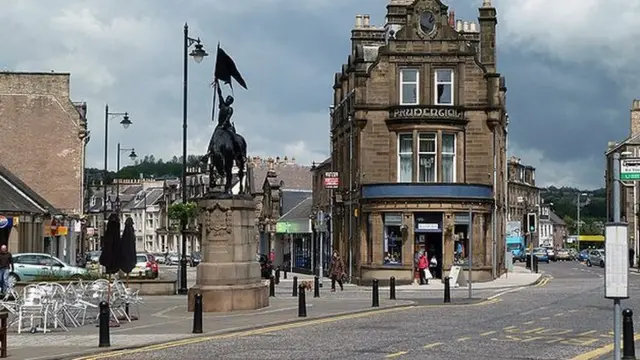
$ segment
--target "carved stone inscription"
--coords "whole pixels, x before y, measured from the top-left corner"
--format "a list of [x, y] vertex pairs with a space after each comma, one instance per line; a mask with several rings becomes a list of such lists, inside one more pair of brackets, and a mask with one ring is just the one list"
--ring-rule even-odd
[[216, 202], [213, 206], [205, 208], [201, 216], [204, 216], [204, 223], [206, 228], [207, 240], [215, 242], [225, 242], [229, 240], [229, 235], [232, 231], [232, 213], [231, 209]]

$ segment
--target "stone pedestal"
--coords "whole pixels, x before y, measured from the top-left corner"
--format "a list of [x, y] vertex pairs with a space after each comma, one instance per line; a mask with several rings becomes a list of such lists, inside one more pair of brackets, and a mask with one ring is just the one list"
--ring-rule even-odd
[[268, 286], [262, 283], [260, 268], [255, 252], [255, 201], [248, 195], [239, 195], [229, 196], [212, 194], [198, 201], [200, 212], [199, 222], [201, 230], [201, 246], [202, 262], [197, 266], [196, 285], [188, 290], [188, 310], [193, 312], [195, 293], [203, 294], [203, 312], [226, 312], [242, 310], [253, 310], [269, 306]]

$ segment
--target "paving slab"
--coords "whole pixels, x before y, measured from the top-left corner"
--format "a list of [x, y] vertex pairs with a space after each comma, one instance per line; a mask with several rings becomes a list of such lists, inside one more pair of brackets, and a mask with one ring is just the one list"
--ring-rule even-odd
[[[123, 349], [188, 338], [243, 330], [281, 324], [394, 307], [411, 306], [414, 301], [402, 300], [395, 301], [380, 299], [380, 308], [371, 308], [371, 299], [353, 298], [346, 299], [326, 298], [313, 298], [311, 293], [307, 298], [307, 318], [298, 318], [298, 298], [271, 298], [269, 307], [254, 311], [226, 313], [205, 313], [203, 317], [203, 334], [192, 334], [193, 314], [186, 311], [186, 298], [177, 296], [156, 297], [148, 299], [146, 305], [140, 309], [140, 320], [124, 323], [119, 328], [110, 328], [111, 350]], [[25, 360], [40, 360], [67, 359], [108, 350], [104, 348], [98, 348], [98, 329], [94, 323], [77, 328], [72, 328], [68, 333], [57, 329], [50, 333], [29, 333], [17, 334], [13, 329], [8, 335], [8, 346], [9, 358]]]

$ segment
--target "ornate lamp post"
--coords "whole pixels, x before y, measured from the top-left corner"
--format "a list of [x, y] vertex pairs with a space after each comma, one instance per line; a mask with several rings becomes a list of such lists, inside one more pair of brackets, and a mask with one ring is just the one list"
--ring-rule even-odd
[[[208, 55], [198, 37], [196, 39], [189, 37], [189, 31], [188, 24], [185, 23], [184, 28], [183, 68], [183, 143], [182, 166], [181, 189], [182, 187], [182, 200], [185, 204], [187, 200], [186, 178], [187, 168], [187, 112], [188, 108], [187, 104], [188, 92], [188, 59], [191, 55], [198, 64]], [[186, 227], [187, 225], [185, 221], [181, 221], [182, 252], [180, 262], [180, 273], [178, 294], [185, 295], [188, 293], [187, 284], [187, 270], [186, 247], [187, 243], [186, 234]], [[189, 54], [189, 48], [195, 44], [194, 48]]]
[[[121, 148], [121, 146], [120, 142], [118, 142], [117, 147], [117, 160], [116, 175], [119, 173], [120, 169], [120, 157], [122, 152], [125, 151], [130, 151], [129, 157], [133, 162], [137, 157], [137, 155], [134, 148]], [[120, 209], [119, 202], [120, 204], [119, 193], [120, 195], [119, 188], [120, 182], [117, 178], [116, 185], [116, 197], [118, 204], [117, 210], [118, 214], [120, 213]]]
[[[107, 219], [107, 188], [108, 166], [108, 130], [109, 120], [116, 118], [122, 118], [120, 122], [124, 129], [128, 129], [128, 128], [132, 123], [129, 117], [127, 112], [122, 113], [118, 112], [110, 112], [108, 104], [105, 104], [105, 126], [104, 149], [103, 191], [103, 220], [106, 225]], [[103, 229], [103, 237], [106, 226]]]

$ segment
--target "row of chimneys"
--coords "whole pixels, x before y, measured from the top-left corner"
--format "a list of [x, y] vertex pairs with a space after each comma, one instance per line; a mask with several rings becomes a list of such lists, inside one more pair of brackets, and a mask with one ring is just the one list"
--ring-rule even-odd
[[[479, 33], [479, 28], [477, 23], [455, 19], [455, 11], [450, 11], [448, 19], [448, 25], [453, 28], [458, 32], [471, 33]], [[370, 19], [370, 15], [366, 14], [357, 14], [355, 21], [355, 29], [371, 28]], [[490, 7], [490, 1], [489, 4]]]
[[269, 164], [273, 163], [279, 165], [295, 165], [296, 161], [295, 157], [291, 157], [285, 156], [282, 158], [278, 156], [274, 158], [272, 157], [263, 158], [259, 156], [255, 156], [253, 157], [249, 157], [248, 163], [256, 165], [262, 165]]
[[355, 27], [357, 29], [364, 28], [368, 28], [371, 26], [370, 23], [370, 15], [368, 14], [358, 14], [357, 16], [356, 14]]

